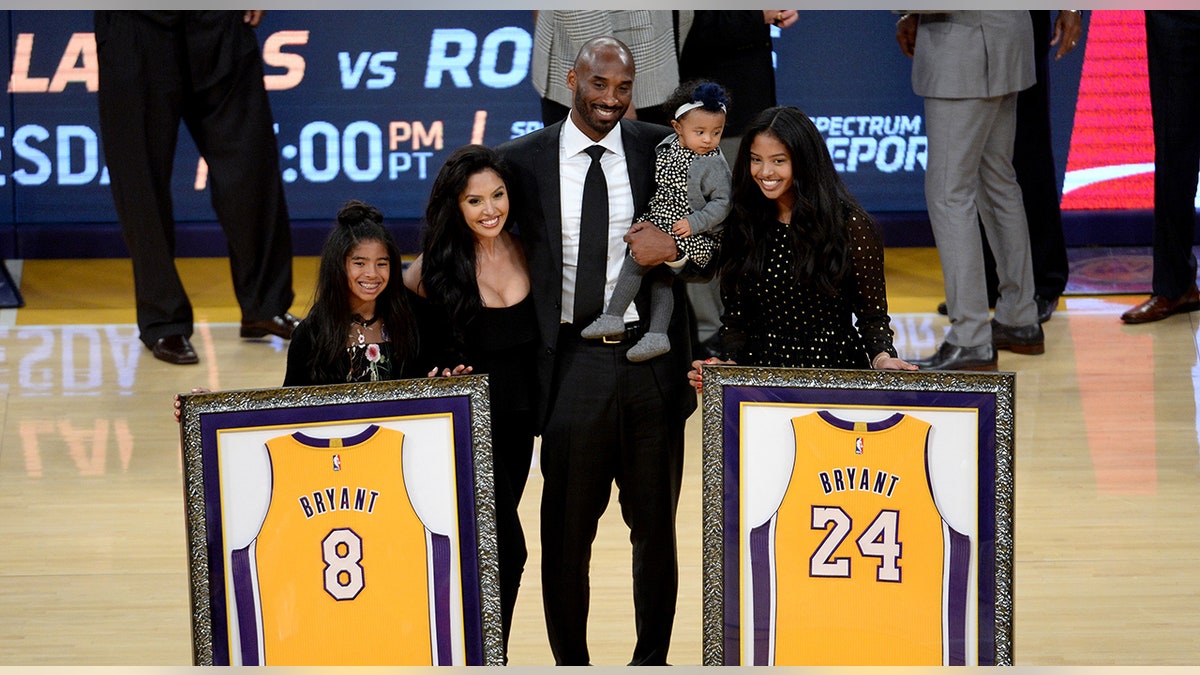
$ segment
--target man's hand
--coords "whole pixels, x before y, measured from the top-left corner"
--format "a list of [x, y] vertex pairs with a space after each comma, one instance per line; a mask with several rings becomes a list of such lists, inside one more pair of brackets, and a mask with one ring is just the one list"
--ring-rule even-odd
[[262, 19], [265, 14], [265, 10], [245, 10], [243, 17], [243, 22], [249, 25], [250, 27], [255, 28], [259, 25]]
[[918, 19], [915, 14], [905, 14], [897, 21], [896, 28], [896, 39], [900, 47], [903, 54], [910, 58], [914, 56]]
[[793, 25], [798, 19], [798, 12], [795, 10], [763, 10], [764, 18], [764, 23], [774, 25], [780, 28], [784, 28]]
[[1081, 13], [1076, 10], [1060, 10], [1057, 15], [1053, 37], [1050, 46], [1059, 45], [1055, 55], [1055, 60], [1060, 59], [1075, 48], [1082, 35], [1082, 24]]
[[679, 254], [673, 237], [649, 222], [643, 221], [633, 225], [623, 238], [630, 248], [630, 253], [634, 261], [644, 267], [652, 267], [665, 262], [673, 262], [678, 258]]

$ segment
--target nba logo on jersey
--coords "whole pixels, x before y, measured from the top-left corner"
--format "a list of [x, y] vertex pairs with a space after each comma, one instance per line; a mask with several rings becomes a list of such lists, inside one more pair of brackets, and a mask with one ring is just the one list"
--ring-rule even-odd
[[341, 465], [340, 454], [334, 454], [332, 457], [332, 469], [335, 471], [341, 471]]
[[855, 454], [859, 455], [863, 454], [864, 443], [862, 437], [857, 437], [855, 443]]

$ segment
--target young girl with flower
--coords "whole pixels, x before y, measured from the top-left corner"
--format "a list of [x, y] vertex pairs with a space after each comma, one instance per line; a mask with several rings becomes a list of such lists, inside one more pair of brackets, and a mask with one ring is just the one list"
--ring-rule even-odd
[[[324, 385], [437, 376], [440, 371], [435, 367], [427, 373], [418, 363], [418, 334], [403, 284], [389, 284], [393, 267], [400, 265], [400, 254], [392, 233], [383, 225], [380, 210], [360, 201], [352, 200], [345, 203], [337, 215], [337, 223], [328, 236], [323, 247], [312, 309], [296, 328], [288, 348], [286, 371], [283, 386]], [[440, 370], [443, 376], [469, 374], [471, 367], [459, 366]], [[178, 394], [174, 400], [174, 419], [179, 423], [181, 402]], [[197, 387], [192, 393], [209, 391]]]
[[392, 270], [400, 266], [400, 254], [392, 234], [383, 224], [382, 214], [374, 207], [357, 200], [350, 200], [338, 212], [337, 223], [324, 243], [312, 309], [294, 333], [288, 352], [284, 386], [291, 386], [387, 380], [427, 375], [416, 365], [417, 337], [414, 322], [402, 285], [389, 283]]

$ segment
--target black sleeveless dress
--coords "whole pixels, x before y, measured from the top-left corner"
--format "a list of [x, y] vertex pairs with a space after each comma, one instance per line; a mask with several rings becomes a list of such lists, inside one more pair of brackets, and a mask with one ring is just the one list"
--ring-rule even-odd
[[472, 374], [487, 374], [490, 392], [492, 447], [503, 637], [506, 650], [517, 595], [527, 555], [527, 548], [518, 513], [518, 507], [531, 468], [535, 429], [537, 383], [535, 358], [538, 341], [538, 331], [531, 294], [510, 307], [483, 307], [464, 325], [461, 344], [456, 346], [448, 315], [444, 310], [410, 291], [409, 299], [417, 319], [421, 343], [421, 360], [426, 372], [433, 368], [451, 368], [459, 364], [472, 366]]

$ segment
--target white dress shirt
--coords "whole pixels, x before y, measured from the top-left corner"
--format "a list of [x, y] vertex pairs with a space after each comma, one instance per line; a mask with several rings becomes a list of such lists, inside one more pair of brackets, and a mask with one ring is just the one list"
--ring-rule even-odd
[[[606, 307], [614, 290], [627, 247], [623, 239], [633, 222], [635, 216], [632, 192], [622, 138], [620, 123], [597, 143], [583, 134], [568, 115], [562, 126], [559, 146], [563, 273], [561, 321], [572, 322], [574, 314], [574, 294], [580, 249], [580, 222], [584, 181], [592, 160], [585, 150], [593, 145], [602, 145], [606, 150], [600, 161], [608, 187], [609, 220], [605, 294]], [[623, 317], [627, 323], [639, 320], [635, 304], [631, 302]]]

